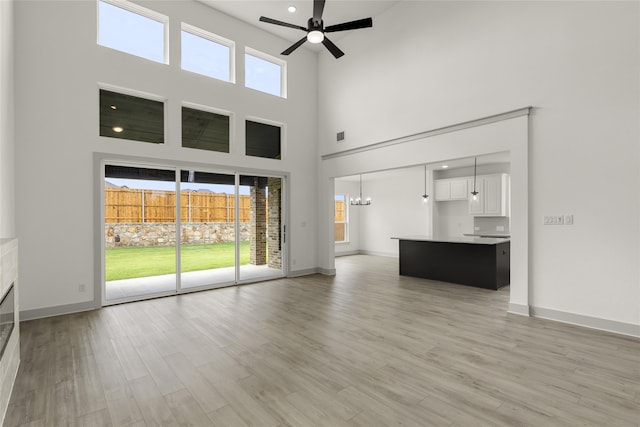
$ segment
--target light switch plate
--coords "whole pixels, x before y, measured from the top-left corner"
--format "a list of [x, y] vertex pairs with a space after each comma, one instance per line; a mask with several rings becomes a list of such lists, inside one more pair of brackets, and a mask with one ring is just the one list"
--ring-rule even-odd
[[564, 223], [564, 219], [562, 215], [558, 216], [544, 216], [544, 219], [543, 224], [546, 225], [561, 225]]

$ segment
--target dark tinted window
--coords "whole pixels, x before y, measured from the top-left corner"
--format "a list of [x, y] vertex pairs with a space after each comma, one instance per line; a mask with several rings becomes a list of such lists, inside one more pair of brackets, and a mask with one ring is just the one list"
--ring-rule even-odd
[[277, 126], [260, 123], [246, 120], [246, 155], [260, 157], [275, 159], [281, 159], [281, 128]]
[[164, 103], [129, 95], [122, 94], [105, 90], [100, 90], [100, 136], [155, 143], [164, 143]]
[[214, 151], [229, 153], [229, 116], [183, 107], [182, 110], [182, 146], [191, 148]]

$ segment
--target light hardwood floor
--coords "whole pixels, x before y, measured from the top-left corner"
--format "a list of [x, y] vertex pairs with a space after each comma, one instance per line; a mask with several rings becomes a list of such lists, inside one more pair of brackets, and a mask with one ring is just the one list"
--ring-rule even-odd
[[318, 275], [273, 281], [109, 307], [99, 310], [22, 323], [22, 362], [4, 426], [148, 426], [161, 425], [226, 426], [571, 426], [637, 426], [640, 421], [640, 340], [544, 320], [506, 314], [509, 288], [493, 291], [397, 276], [397, 259], [366, 256], [339, 257], [335, 278]]

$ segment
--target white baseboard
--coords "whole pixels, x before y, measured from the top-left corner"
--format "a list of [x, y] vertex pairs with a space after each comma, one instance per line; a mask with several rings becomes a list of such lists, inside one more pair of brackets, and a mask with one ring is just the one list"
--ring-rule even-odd
[[20, 311], [20, 321], [32, 320], [36, 319], [49, 317], [97, 309], [101, 308], [99, 304], [98, 305], [93, 301], [89, 301], [87, 302], [49, 307], [37, 309], [25, 310]]
[[530, 316], [530, 307], [527, 305], [510, 302], [509, 301], [508, 308], [508, 313], [525, 316]]
[[359, 253], [357, 254], [368, 255], [379, 256], [388, 257], [399, 258], [399, 255], [396, 253], [381, 252], [375, 251], [361, 250], [357, 252]]
[[336, 275], [336, 269], [334, 268], [329, 269], [327, 268], [319, 268], [321, 267], [317, 268], [317, 273], [325, 275], [334, 276]]
[[315, 274], [319, 272], [319, 268], [310, 268], [309, 269], [295, 270], [291, 271], [290, 270], [286, 277], [297, 277]]
[[360, 251], [358, 250], [351, 250], [347, 251], [337, 252], [335, 254], [335, 257], [347, 256], [360, 254]]
[[569, 324], [625, 335], [640, 338], [640, 325], [599, 318], [578, 314], [566, 312], [540, 307], [531, 307], [531, 315], [535, 317], [543, 318]]

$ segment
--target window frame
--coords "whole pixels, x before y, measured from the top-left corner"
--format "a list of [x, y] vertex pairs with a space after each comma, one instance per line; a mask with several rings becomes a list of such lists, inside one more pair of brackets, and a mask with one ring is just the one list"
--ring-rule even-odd
[[[182, 116], [182, 109], [183, 107], [210, 113], [227, 116], [229, 119], [229, 153], [219, 151], [209, 150], [200, 150], [202, 151], [206, 151], [223, 155], [227, 155], [233, 152], [235, 137], [234, 131], [235, 127], [234, 122], [235, 118], [234, 113], [230, 111], [191, 102], [182, 101], [180, 111]], [[197, 148], [187, 147], [183, 147], [182, 134], [182, 118], [181, 120], [180, 147], [193, 150], [198, 150]]]
[[[244, 80], [245, 89], [246, 88], [270, 95], [279, 97], [287, 100], [287, 61], [286, 61], [245, 45], [245, 56], [244, 67], [245, 71]], [[247, 55], [249, 55], [273, 64], [279, 66], [281, 71], [280, 74], [280, 95], [277, 95], [247, 86], [246, 81], [246, 71], [247, 73], [246, 58]]]
[[246, 116], [244, 120], [244, 128], [246, 132], [246, 122], [249, 121], [255, 122], [261, 124], [268, 125], [280, 128], [280, 159], [273, 158], [254, 156], [248, 155], [246, 151], [247, 144], [246, 137], [246, 133], [244, 138], [244, 156], [259, 159], [271, 160], [280, 161], [284, 160], [286, 155], [286, 149], [287, 127], [285, 123], [275, 121], [258, 117], [252, 116]]
[[[180, 33], [181, 45], [180, 54], [181, 52], [180, 64], [181, 70], [193, 73], [217, 80], [234, 84], [236, 83], [236, 64], [235, 41], [223, 37], [182, 21]], [[214, 43], [225, 46], [229, 49], [228, 67], [229, 73], [229, 80], [224, 80], [208, 75], [185, 69], [182, 65], [182, 60], [184, 57], [183, 51], [182, 36], [183, 31], [194, 36], [199, 37]]]
[[[140, 58], [154, 62], [169, 65], [170, 61], [169, 52], [169, 18], [168, 16], [126, 0], [96, 0], [96, 6], [97, 23], [96, 27], [97, 31], [96, 38], [96, 43], [100, 46]], [[163, 24], [163, 61], [158, 61], [108, 46], [106, 46], [100, 43], [100, 8], [99, 4], [102, 2], [123, 9], [127, 11]]]
[[[340, 241], [335, 241], [335, 232], [334, 235], [334, 244], [346, 244], [350, 243], [350, 217], [349, 219], [350, 212], [349, 203], [346, 202], [349, 200], [348, 194], [334, 194], [334, 230], [335, 228], [335, 224], [344, 224], [344, 240]], [[336, 221], [335, 209], [335, 205], [338, 200], [335, 199], [339, 196], [343, 197], [344, 206], [344, 222]]]
[[169, 118], [168, 97], [159, 95], [119, 86], [98, 82], [98, 89], [96, 92], [97, 100], [96, 104], [98, 107], [98, 114], [96, 115], [98, 123], [98, 130], [100, 126], [100, 112], [99, 108], [100, 102], [100, 90], [104, 90], [145, 99], [152, 101], [162, 102], [164, 104], [163, 113], [163, 143], [151, 143], [137, 140], [122, 138], [117, 138], [104, 136], [97, 134], [101, 138], [112, 140], [138, 142], [160, 146], [164, 146], [168, 145], [169, 125]]

